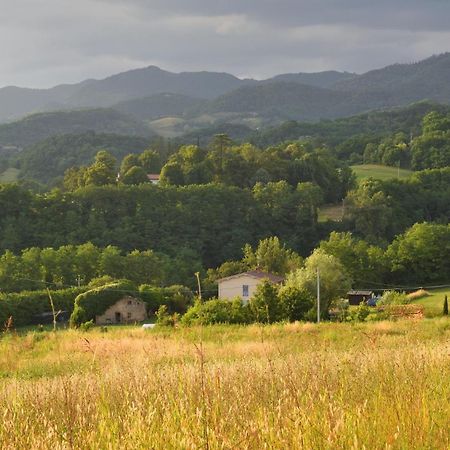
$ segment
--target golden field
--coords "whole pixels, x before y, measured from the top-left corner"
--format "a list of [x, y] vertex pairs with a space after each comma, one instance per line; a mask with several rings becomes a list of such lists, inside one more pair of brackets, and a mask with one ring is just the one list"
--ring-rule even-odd
[[109, 328], [106, 334], [97, 329], [87, 332], [74, 331], [5, 333], [0, 339], [0, 449], [236, 449], [448, 449], [450, 445], [450, 320], [442, 317], [415, 322], [408, 321], [353, 324], [294, 324], [263, 326], [222, 326], [151, 330], [129, 327]]

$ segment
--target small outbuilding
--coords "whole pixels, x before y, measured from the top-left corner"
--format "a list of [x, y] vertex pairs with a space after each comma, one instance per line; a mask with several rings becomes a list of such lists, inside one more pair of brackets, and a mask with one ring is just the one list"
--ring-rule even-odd
[[144, 321], [147, 317], [146, 306], [144, 302], [131, 296], [125, 296], [107, 309], [104, 313], [95, 317], [95, 323], [99, 325], [116, 324], [126, 324], [140, 322]]
[[352, 290], [348, 292], [347, 291], [347, 296], [349, 303], [349, 305], [358, 305], [362, 302], [366, 302], [374, 296], [374, 292], [370, 290]]

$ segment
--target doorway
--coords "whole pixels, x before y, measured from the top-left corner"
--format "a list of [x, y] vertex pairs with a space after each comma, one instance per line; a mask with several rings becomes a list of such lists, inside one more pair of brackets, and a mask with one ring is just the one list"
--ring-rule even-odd
[[121, 323], [122, 319], [121, 321], [121, 314], [120, 312], [116, 312], [115, 315], [115, 323]]

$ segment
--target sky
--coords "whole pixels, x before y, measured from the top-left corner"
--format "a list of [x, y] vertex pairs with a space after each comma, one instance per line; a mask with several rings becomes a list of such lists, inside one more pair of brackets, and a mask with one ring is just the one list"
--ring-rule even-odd
[[44, 88], [63, 83], [73, 83], [89, 78], [101, 78], [130, 69], [154, 65], [174, 72], [207, 70], [232, 73], [238, 76], [261, 79], [281, 73], [337, 70], [361, 73], [397, 62], [408, 63], [450, 50], [450, 0], [13, 0], [0, 0], [0, 55], [1, 61], [0, 86], [12, 85]]

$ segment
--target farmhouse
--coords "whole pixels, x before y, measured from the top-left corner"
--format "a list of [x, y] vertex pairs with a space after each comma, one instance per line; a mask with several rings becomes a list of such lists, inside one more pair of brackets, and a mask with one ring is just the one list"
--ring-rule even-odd
[[102, 315], [97, 315], [95, 319], [96, 324], [100, 325], [113, 324], [124, 324], [144, 321], [147, 317], [146, 307], [144, 302], [135, 298], [129, 296], [125, 296], [107, 309]]
[[362, 302], [366, 302], [374, 296], [374, 295], [373, 291], [369, 290], [352, 290], [346, 293], [349, 301], [349, 305], [358, 305]]
[[284, 281], [283, 277], [273, 274], [261, 271], [246, 271], [248, 272], [241, 273], [218, 280], [218, 295], [219, 299], [226, 299], [231, 300], [237, 297], [241, 298], [245, 301], [251, 299], [255, 292], [258, 285], [262, 283], [266, 279], [274, 284], [278, 284]]

